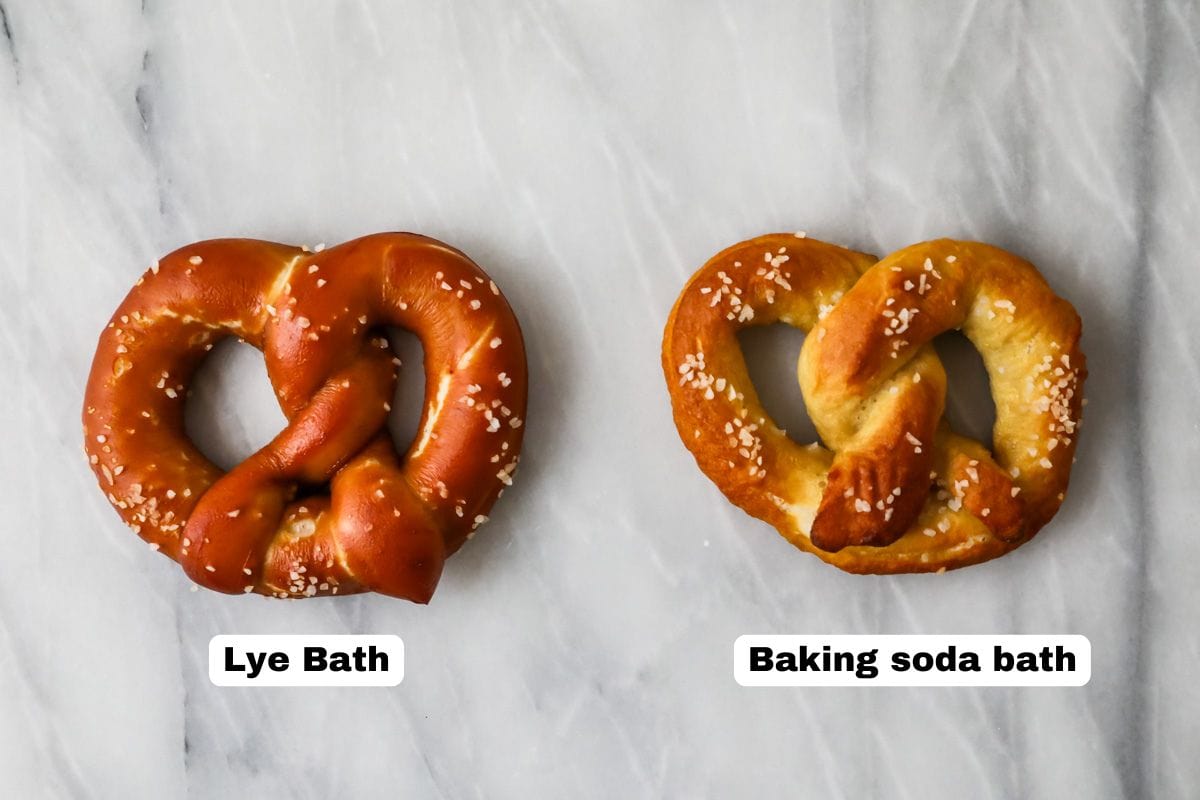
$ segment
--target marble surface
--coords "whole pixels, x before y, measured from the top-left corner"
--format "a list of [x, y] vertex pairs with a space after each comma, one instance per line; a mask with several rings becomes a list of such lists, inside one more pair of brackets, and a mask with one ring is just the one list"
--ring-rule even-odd
[[[1200, 466], [1198, 313], [1200, 229], [1200, 10], [1194, 2], [883, 3], [485, 2], [82, 0], [0, 0], [0, 274], [3, 278], [0, 492], [5, 551], [0, 561], [0, 793], [9, 797], [735, 797], [1189, 797], [1200, 791], [1198, 565], [1193, 478]], [[417, 230], [457, 244], [493, 274], [513, 303], [527, 333], [533, 387], [523, 468], [486, 529], [452, 561], [431, 607], [370, 596], [290, 603], [191, 591], [174, 563], [150, 555], [107, 506], [80, 454], [78, 408], [95, 340], [110, 312], [152, 259], [193, 239], [237, 235], [316, 244], [388, 229]], [[823, 565], [729, 505], [696, 469], [672, 428], [657, 354], [663, 322], [682, 281], [717, 249], [760, 232], [798, 229], [877, 253], [940, 234], [993, 241], [1032, 259], [1084, 317], [1090, 405], [1071, 492], [1060, 515], [1033, 543], [998, 561], [941, 576], [851, 577]], [[731, 678], [731, 642], [741, 633], [1085, 633], [1093, 644], [1094, 677], [1085, 689], [740, 689]], [[399, 633], [408, 647], [407, 679], [397, 689], [218, 689], [205, 675], [208, 638], [231, 633]], [[233, 346], [217, 354], [197, 390], [190, 421], [207, 450], [229, 464], [281, 427], [257, 352]], [[800, 337], [772, 330], [748, 342], [769, 405], [798, 432], [806, 423], [791, 373]], [[967, 428], [987, 427], [977, 362], [951, 342], [952, 411]], [[396, 430], [412, 430], [421, 377], [408, 370]]]

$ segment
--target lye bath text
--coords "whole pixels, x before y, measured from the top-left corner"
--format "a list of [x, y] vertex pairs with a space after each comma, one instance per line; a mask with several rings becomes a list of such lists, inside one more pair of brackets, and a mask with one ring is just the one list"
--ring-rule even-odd
[[[388, 668], [388, 655], [373, 644], [365, 648], [359, 646], [350, 651], [331, 651], [319, 646], [309, 646], [304, 648], [303, 668], [304, 672], [386, 672]], [[233, 646], [225, 646], [224, 651], [224, 664], [227, 672], [245, 672], [250, 679], [254, 679], [266, 668], [276, 672], [285, 672], [291, 667], [291, 660], [285, 651], [264, 652], [249, 651], [238, 655]]]
[[221, 635], [211, 639], [209, 653], [209, 670], [211, 682], [220, 686], [396, 686], [403, 678], [403, 645], [399, 637], [391, 635]]

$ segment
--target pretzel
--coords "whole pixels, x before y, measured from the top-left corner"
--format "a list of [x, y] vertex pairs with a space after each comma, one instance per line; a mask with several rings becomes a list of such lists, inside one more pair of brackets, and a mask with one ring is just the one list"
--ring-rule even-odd
[[[980, 243], [940, 240], [914, 245], [882, 259], [794, 234], [772, 234], [745, 241], [716, 255], [692, 277], [673, 307], [664, 334], [662, 357], [678, 432], [700, 467], [733, 504], [772, 525], [794, 545], [846, 571], [858, 573], [938, 572], [990, 560], [1027, 541], [1054, 516], [1066, 493], [1081, 415], [1085, 360], [1079, 348], [1081, 322], [1071, 305], [1054, 294], [1032, 265], [1001, 249]], [[772, 421], [754, 392], [736, 336], [741, 327], [784, 322], [808, 332], [799, 361], [799, 383], [809, 413], [824, 444], [797, 445]], [[947, 375], [930, 342], [936, 335], [959, 328], [979, 350], [989, 374], [996, 411], [992, 449], [955, 433], [943, 419]]]
[[[495, 283], [461, 252], [430, 238], [411, 234], [376, 234], [320, 252], [255, 240], [226, 239], [194, 243], [167, 256], [140, 278], [101, 334], [84, 399], [85, 450], [102, 489], [129, 527], [158, 551], [179, 562], [193, 582], [215, 591], [295, 598], [373, 591], [425, 604], [433, 594], [446, 557], [457, 551], [479, 526], [517, 468], [526, 400], [526, 363], [519, 325]], [[289, 424], [272, 441], [225, 474], [201, 454], [184, 432], [183, 406], [192, 374], [215, 342], [234, 335], [263, 351], [270, 380]], [[426, 394], [419, 434], [401, 459], [385, 429], [399, 361], [393, 357], [382, 327], [390, 324], [416, 332], [425, 350]]]

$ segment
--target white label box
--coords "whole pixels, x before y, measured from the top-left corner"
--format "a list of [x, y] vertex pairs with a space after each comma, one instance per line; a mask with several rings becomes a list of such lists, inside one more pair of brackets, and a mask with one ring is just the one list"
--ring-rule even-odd
[[810, 686], [898, 686], [921, 687], [952, 686], [1015, 686], [1076, 687], [1086, 685], [1091, 677], [1091, 644], [1084, 635], [743, 635], [733, 643], [734, 677], [743, 686], [805, 687]]
[[209, 643], [209, 678], [214, 685], [228, 687], [306, 686], [311, 687], [356, 686], [397, 686], [404, 678], [404, 647], [399, 635], [266, 635], [232, 634], [214, 636]]

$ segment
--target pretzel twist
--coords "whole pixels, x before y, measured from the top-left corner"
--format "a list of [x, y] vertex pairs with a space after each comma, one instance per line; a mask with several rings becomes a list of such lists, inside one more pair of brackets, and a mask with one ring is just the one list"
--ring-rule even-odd
[[[1079, 346], [1081, 324], [1073, 308], [1052, 292], [1032, 265], [1000, 249], [983, 244], [942, 240], [914, 245], [877, 262], [874, 257], [796, 235], [778, 234], [751, 239], [718, 254], [694, 275], [673, 307], [664, 336], [663, 357], [677, 429], [701, 468], [737, 506], [775, 526], [791, 543], [847, 571], [870, 573], [937, 571], [989, 560], [1029, 540], [1056, 512], [1066, 491], [1079, 424], [1086, 367]], [[735, 335], [741, 327], [782, 321], [808, 332], [798, 366], [800, 389], [822, 440], [833, 449], [795, 444], [771, 420], [755, 394]], [[996, 407], [993, 450], [953, 432], [943, 418], [947, 376], [930, 343], [939, 333], [960, 328], [979, 350], [989, 374]]]
[[[457, 551], [483, 521], [517, 468], [526, 400], [526, 362], [519, 326], [496, 285], [464, 254], [435, 240], [411, 234], [376, 234], [321, 252], [253, 240], [216, 240], [197, 243], [166, 256], [138, 281], [101, 335], [87, 388], [83, 417], [86, 452], [103, 489], [126, 523], [155, 549], [176, 560], [197, 584], [226, 593], [252, 592], [283, 598], [374, 591], [423, 603], [432, 597], [446, 557]], [[264, 352], [269, 379], [289, 424], [259, 451], [225, 474], [196, 449], [184, 431], [183, 404], [190, 378], [215, 341], [235, 335]], [[383, 325], [415, 331], [425, 350], [426, 398], [418, 435], [402, 460], [385, 429], [399, 361], [392, 357]], [[300, 495], [327, 484], [328, 492]]]

